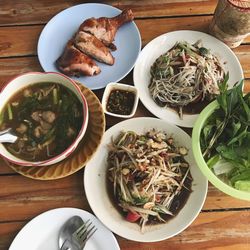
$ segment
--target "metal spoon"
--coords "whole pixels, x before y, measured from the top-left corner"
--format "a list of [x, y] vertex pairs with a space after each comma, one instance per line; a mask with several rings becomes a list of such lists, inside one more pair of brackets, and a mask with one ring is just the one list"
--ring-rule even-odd
[[74, 246], [74, 244], [68, 244], [73, 242], [72, 237], [73, 233], [84, 223], [81, 217], [77, 216], [74, 216], [72, 217], [66, 221], [60, 230], [59, 235], [59, 249], [66, 249], [75, 250], [79, 249], [78, 246]]
[[9, 129], [6, 129], [2, 131], [0, 131], [0, 143], [15, 143], [18, 138], [14, 133], [11, 128], [7, 128]]

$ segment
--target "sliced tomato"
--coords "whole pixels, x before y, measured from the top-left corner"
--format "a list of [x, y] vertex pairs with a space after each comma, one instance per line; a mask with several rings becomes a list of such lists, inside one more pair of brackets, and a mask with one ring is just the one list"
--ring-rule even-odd
[[161, 195], [156, 195], [155, 198], [156, 202], [160, 202], [161, 198]]
[[129, 212], [128, 213], [126, 217], [126, 220], [130, 222], [135, 222], [141, 217], [138, 213], [132, 212], [131, 211]]

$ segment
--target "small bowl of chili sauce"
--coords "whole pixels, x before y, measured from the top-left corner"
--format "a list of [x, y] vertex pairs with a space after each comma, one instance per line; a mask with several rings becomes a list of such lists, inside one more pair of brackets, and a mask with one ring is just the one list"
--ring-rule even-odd
[[131, 118], [135, 113], [138, 103], [139, 98], [137, 90], [134, 86], [128, 85], [127, 84], [111, 82], [106, 87], [103, 95], [102, 102], [102, 106], [104, 110], [105, 113], [112, 116], [123, 118]]

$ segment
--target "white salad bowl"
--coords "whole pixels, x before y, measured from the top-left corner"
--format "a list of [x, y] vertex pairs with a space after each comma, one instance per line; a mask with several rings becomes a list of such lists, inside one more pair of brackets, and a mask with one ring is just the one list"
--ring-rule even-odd
[[134, 68], [133, 75], [134, 84], [138, 91], [139, 97], [144, 106], [154, 115], [159, 118], [182, 127], [193, 127], [195, 122], [197, 119], [199, 114], [184, 113], [182, 120], [175, 110], [169, 107], [160, 107], [153, 99], [149, 91], [148, 86], [150, 84], [151, 78], [150, 70], [152, 66], [157, 58], [171, 49], [177, 42], [184, 41], [192, 44], [200, 40], [201, 40], [203, 46], [208, 49], [220, 60], [224, 67], [225, 73], [229, 71], [229, 88], [233, 87], [234, 83], [244, 78], [242, 67], [237, 57], [227, 45], [214, 37], [205, 33], [191, 30], [179, 30], [160, 35], [151, 41], [144, 47], [137, 60]]
[[[92, 210], [101, 222], [112, 231], [116, 234], [127, 239], [140, 242], [154, 242], [164, 240], [174, 236], [180, 233], [185, 229], [193, 222], [200, 212], [206, 198], [208, 182], [199, 169], [196, 164], [193, 156], [191, 139], [190, 136], [177, 126], [162, 120], [155, 118], [141, 117], [139, 118], [127, 119], [117, 124], [106, 131], [104, 135], [100, 146], [92, 159], [88, 163], [85, 168], [84, 177], [84, 185], [86, 196]], [[139, 134], [142, 134], [152, 129], [159, 131], [163, 131], [174, 138], [176, 146], [182, 146], [188, 149], [188, 153], [185, 157], [186, 161], [190, 164], [190, 171], [193, 179], [192, 184], [192, 191], [184, 205], [177, 215], [165, 223], [153, 225], [146, 225], [143, 233], [137, 223], [131, 223], [118, 211], [117, 206], [111, 197], [107, 175], [108, 167], [107, 158], [109, 153], [109, 149], [108, 145], [119, 135], [121, 131], [133, 131]]]
[[18, 165], [27, 166], [40, 166], [51, 165], [63, 160], [73, 152], [83, 137], [86, 131], [88, 123], [88, 107], [87, 102], [85, 98], [80, 89], [74, 81], [62, 74], [54, 72], [48, 72], [44, 73], [38, 72], [31, 72], [20, 75], [8, 82], [5, 86], [1, 91], [0, 96], [1, 101], [0, 104], [0, 114], [8, 101], [13, 95], [22, 89], [32, 84], [44, 82], [49, 82], [56, 83], [62, 85], [72, 91], [82, 104], [83, 116], [83, 122], [80, 130], [76, 138], [70, 146], [64, 151], [60, 154], [47, 160], [34, 162], [25, 160], [18, 158], [12, 154], [0, 143], [0, 155], [8, 161]]

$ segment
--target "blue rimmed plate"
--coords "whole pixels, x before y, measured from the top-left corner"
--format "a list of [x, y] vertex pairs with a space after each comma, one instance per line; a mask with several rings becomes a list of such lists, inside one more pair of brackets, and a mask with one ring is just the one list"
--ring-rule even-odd
[[[90, 3], [86, 4], [80, 4], [66, 9], [59, 13], [50, 20], [44, 28], [39, 38], [38, 45], [38, 57], [41, 65], [44, 71], [53, 71], [58, 72], [55, 62], [63, 52], [67, 42], [75, 33], [78, 29], [81, 23], [85, 20], [92, 17], [98, 18], [99, 17], [112, 17], [121, 13], [121, 10], [111, 6], [103, 4]], [[141, 49], [141, 39], [139, 31], [135, 23], [130, 21], [119, 28], [116, 34], [114, 43], [118, 49], [112, 53], [115, 58], [115, 64], [112, 66], [97, 62], [101, 69], [101, 73], [98, 75], [90, 77], [89, 76], [73, 77], [72, 78], [82, 83], [90, 89], [99, 89], [105, 87], [110, 82], [117, 82], [127, 75], [133, 67]]]

